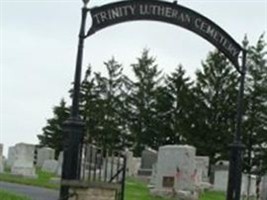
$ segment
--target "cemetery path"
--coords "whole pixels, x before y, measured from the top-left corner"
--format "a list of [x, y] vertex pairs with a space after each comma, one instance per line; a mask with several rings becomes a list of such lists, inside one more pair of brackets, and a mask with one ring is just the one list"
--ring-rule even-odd
[[5, 190], [10, 191], [19, 195], [23, 195], [28, 197], [32, 199], [33, 200], [57, 200], [59, 195], [59, 193], [58, 191], [49, 189], [31, 186], [16, 184], [12, 183], [2, 182], [0, 180], [0, 189], [4, 189]]

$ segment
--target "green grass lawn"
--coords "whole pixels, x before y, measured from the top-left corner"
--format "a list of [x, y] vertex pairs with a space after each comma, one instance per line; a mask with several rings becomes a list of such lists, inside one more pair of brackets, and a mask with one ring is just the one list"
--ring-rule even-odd
[[220, 192], [208, 191], [210, 192], [203, 193], [200, 198], [200, 200], [225, 200], [225, 194], [224, 194]]
[[129, 179], [126, 183], [125, 200], [167, 200], [164, 198], [156, 197], [152, 197], [150, 194], [148, 189], [145, 184], [139, 181], [133, 179]]
[[[52, 177], [54, 177], [54, 175], [50, 173], [43, 172], [39, 170], [37, 170], [38, 179], [33, 179], [15, 176], [7, 173], [3, 174], [0, 174], [0, 181], [3, 181], [16, 183], [20, 184], [37, 186], [42, 187], [53, 189], [58, 189], [59, 185], [58, 184], [49, 182]], [[152, 197], [149, 192], [149, 190], [146, 186], [146, 184], [142, 182], [132, 178], [131, 178], [126, 181], [126, 183], [125, 200], [171, 200], [169, 199], [157, 197]], [[225, 195], [221, 193], [215, 192], [210, 192], [212, 191], [202, 194], [200, 200], [223, 200], [225, 199]], [[0, 196], [0, 200], [4, 199], [6, 200], [6, 198], [1, 198], [1, 193]], [[9, 199], [12, 200], [14, 199]]]
[[4, 181], [8, 182], [21, 184], [28, 185], [43, 187], [53, 189], [57, 189], [60, 187], [57, 184], [49, 182], [49, 181], [54, 175], [50, 173], [39, 171], [41, 170], [37, 170], [37, 175], [39, 176], [35, 179], [36, 178], [27, 178], [20, 176], [16, 176], [8, 173], [4, 173], [0, 174], [0, 181]]
[[3, 190], [0, 190], [0, 199], [3, 200], [30, 200], [29, 198], [21, 196], [14, 194], [11, 193]]
[[[133, 179], [128, 179], [128, 180], [126, 183], [125, 200], [172, 200], [170, 199], [163, 198], [157, 197], [152, 197], [149, 192], [149, 190], [144, 183], [141, 182]], [[210, 191], [202, 194], [201, 195], [200, 200], [225, 200], [225, 196], [223, 193]]]

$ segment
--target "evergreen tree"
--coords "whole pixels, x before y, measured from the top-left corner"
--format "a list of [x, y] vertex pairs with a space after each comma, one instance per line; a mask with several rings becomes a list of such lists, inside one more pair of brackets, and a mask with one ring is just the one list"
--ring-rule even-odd
[[235, 128], [236, 108], [238, 80], [238, 75], [235, 69], [223, 55], [217, 51], [209, 53], [209, 54], [205, 62], [202, 63], [202, 71], [196, 71], [196, 84], [194, 90], [195, 95], [194, 112], [193, 124], [190, 139], [188, 142], [196, 147], [199, 155], [209, 155], [212, 164], [219, 160], [228, 158], [228, 153], [229, 151], [228, 146], [232, 141]]
[[155, 126], [155, 131], [153, 136], [153, 143], [151, 147], [155, 149], [163, 145], [170, 144], [175, 144], [174, 136], [171, 124], [172, 118], [171, 108], [173, 103], [171, 99], [171, 96], [166, 86], [158, 86], [156, 91], [155, 94], [155, 103], [152, 107], [152, 110], [153, 108], [155, 112], [155, 116], [153, 119], [153, 123]]
[[170, 107], [171, 120], [169, 122], [171, 129], [168, 137], [169, 138], [169, 143], [173, 144], [177, 144], [186, 143], [191, 134], [189, 134], [194, 123], [192, 117], [194, 110], [193, 108], [194, 104], [194, 98], [192, 90], [192, 86], [193, 82], [189, 78], [185, 76], [185, 71], [181, 65], [171, 74], [171, 75], [167, 77], [167, 89], [169, 93], [169, 98], [172, 103]]
[[120, 125], [119, 127], [121, 135], [120, 134], [121, 140], [121, 148], [128, 148], [132, 149], [134, 141], [135, 140], [130, 130], [131, 109], [130, 96], [132, 89], [132, 82], [127, 76], [123, 75], [122, 78], [122, 86], [120, 89], [120, 108], [118, 111], [119, 116], [118, 120]]
[[120, 121], [121, 123], [120, 116], [120, 112], [122, 108], [122, 103], [120, 98], [121, 96], [122, 78], [123, 74], [122, 73], [123, 69], [122, 65], [117, 62], [113, 57], [110, 61], [104, 63], [106, 67], [108, 74], [107, 78], [103, 78], [97, 79], [99, 84], [103, 89], [101, 94], [101, 98], [103, 101], [103, 108], [105, 112], [105, 115], [103, 119], [104, 144], [109, 145], [113, 149], [117, 149], [123, 147], [123, 142], [121, 136], [121, 130], [122, 132]]
[[155, 96], [157, 88], [160, 83], [161, 77], [161, 73], [158, 69], [158, 67], [155, 63], [155, 58], [149, 56], [148, 50], [144, 50], [140, 58], [137, 59], [137, 63], [131, 65], [136, 79], [132, 84], [132, 90], [130, 98], [130, 108], [132, 112], [130, 114], [130, 127], [133, 138], [135, 138], [134, 151], [134, 155], [140, 155], [142, 150], [147, 146], [153, 147], [154, 141], [156, 133], [157, 125], [153, 123], [156, 116], [156, 111], [152, 108], [155, 103]]
[[69, 115], [69, 109], [66, 105], [66, 102], [62, 99], [59, 106], [55, 106], [53, 109], [53, 114], [54, 114], [53, 118], [47, 120], [47, 125], [42, 129], [43, 133], [37, 136], [39, 140], [40, 146], [50, 147], [51, 148], [55, 149], [55, 157], [57, 158], [59, 154], [59, 152], [63, 150], [63, 139], [64, 141], [62, 126], [64, 122], [68, 119]]
[[247, 173], [253, 173], [258, 172], [260, 166], [261, 166], [260, 173], [266, 172], [267, 168], [267, 141], [267, 78], [267, 74], [266, 43], [264, 40], [264, 36], [262, 35], [255, 46], [251, 46], [248, 48], [247, 65], [248, 70], [246, 82], [245, 99], [245, 128], [243, 132], [243, 141], [246, 147], [244, 153], [244, 165], [243, 170]]
[[104, 63], [106, 67], [108, 74], [107, 78], [103, 76], [99, 73], [95, 73], [93, 78], [89, 78], [91, 74], [91, 69], [89, 68], [87, 72], [87, 75], [82, 85], [84, 110], [83, 114], [86, 119], [89, 139], [89, 141], [93, 141], [97, 144], [109, 148], [115, 149], [122, 148], [122, 144], [120, 118], [120, 111], [122, 108], [121, 95], [120, 91], [122, 86], [122, 67], [114, 58], [109, 61]]
[[86, 71], [85, 76], [82, 82], [81, 87], [81, 95], [80, 108], [81, 114], [84, 120], [85, 120], [86, 128], [86, 137], [85, 139], [87, 142], [94, 143], [98, 140], [98, 136], [97, 129], [99, 122], [100, 117], [98, 117], [100, 108], [99, 107], [99, 102], [100, 96], [98, 91], [96, 88], [95, 77], [92, 77], [92, 73], [91, 66], [88, 66], [87, 70]]

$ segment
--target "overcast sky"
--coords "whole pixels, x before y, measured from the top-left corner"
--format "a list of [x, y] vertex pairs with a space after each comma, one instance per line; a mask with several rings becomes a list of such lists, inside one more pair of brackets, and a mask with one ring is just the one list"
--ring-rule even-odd
[[[8, 147], [17, 143], [23, 142], [36, 144], [38, 141], [36, 135], [41, 133], [42, 127], [46, 125], [46, 120], [52, 116], [52, 107], [58, 104], [63, 97], [70, 103], [68, 94], [73, 78], [76, 55], [80, 17], [81, 0], [0, 0], [1, 4], [1, 25], [0, 29], [1, 35], [1, 56], [0, 60], [1, 74], [0, 143], [4, 143], [4, 151], [6, 155]], [[93, 66], [93, 70], [104, 72], [103, 62], [114, 56], [117, 60], [125, 66], [124, 72], [130, 76], [131, 71], [129, 64], [134, 62], [144, 48], [149, 48], [152, 55], [157, 57], [157, 62], [162, 70], [166, 73], [173, 71], [178, 64], [182, 63], [188, 73], [191, 77], [209, 51], [214, 50], [213, 46], [199, 36], [179, 27], [158, 22], [146, 22], [142, 21], [121, 24], [100, 31], [86, 40], [83, 65], [84, 69], [89, 63]], [[254, 44], [262, 33], [267, 31], [267, 0], [178, 0], [179, 4], [190, 8], [211, 19], [229, 33], [236, 41], [241, 42], [246, 33], [251, 44]], [[112, 0], [91, 0], [89, 6], [99, 5], [110, 2]], [[87, 25], [90, 26], [90, 19]]]

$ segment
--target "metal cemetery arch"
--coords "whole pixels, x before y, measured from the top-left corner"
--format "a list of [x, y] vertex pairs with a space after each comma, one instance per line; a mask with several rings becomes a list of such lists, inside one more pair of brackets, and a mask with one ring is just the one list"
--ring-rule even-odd
[[[90, 9], [85, 6], [90, 0], [84, 0], [84, 6], [82, 9], [82, 17], [79, 38], [75, 75], [71, 116], [64, 124], [65, 131], [68, 136], [65, 142], [64, 151], [64, 157], [62, 175], [62, 179], [71, 180], [78, 180], [80, 176], [80, 170], [79, 168], [81, 163], [80, 154], [82, 148], [82, 144], [84, 129], [84, 124], [79, 115], [79, 100], [82, 64], [83, 50], [84, 40], [93, 34], [105, 28], [124, 22], [139, 20], [151, 20], [169, 23], [186, 29], [195, 33], [208, 41], [216, 47], [232, 62], [236, 69], [240, 74], [240, 86], [238, 98], [236, 131], [233, 144], [231, 144], [231, 153], [227, 194], [227, 200], [240, 200], [241, 178], [241, 152], [242, 148], [241, 135], [241, 131], [244, 85], [246, 69], [246, 50], [241, 47], [230, 35], [212, 21], [204, 16], [190, 9], [174, 3], [166, 2], [159, 0], [133, 0], [121, 1], [104, 5], [99, 7], [95, 7]], [[61, 186], [60, 199], [68, 199], [69, 194], [67, 186]], [[88, 31], [85, 30], [86, 19], [89, 12], [92, 18], [92, 25]], [[242, 52], [242, 62], [240, 67], [238, 60]]]
[[92, 21], [92, 26], [87, 33], [85, 37], [87, 37], [107, 27], [117, 24], [130, 21], [141, 20], [151, 20], [164, 22], [178, 26], [189, 30], [197, 34], [207, 40], [215, 46], [229, 58], [238, 69], [238, 56], [242, 49], [240, 45], [228, 34], [221, 28], [214, 23], [214, 22], [192, 10], [177, 4], [159, 1], [151, 0], [145, 0], [143, 1], [139, 0], [131, 1], [124, 1], [103, 5], [105, 6], [97, 7], [88, 10], [91, 14], [93, 22]]

